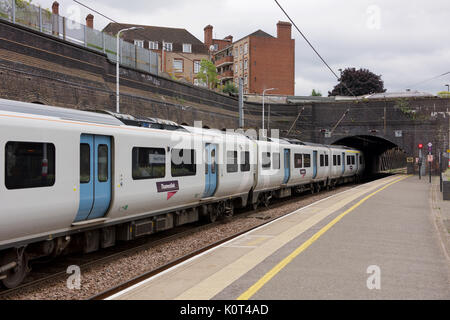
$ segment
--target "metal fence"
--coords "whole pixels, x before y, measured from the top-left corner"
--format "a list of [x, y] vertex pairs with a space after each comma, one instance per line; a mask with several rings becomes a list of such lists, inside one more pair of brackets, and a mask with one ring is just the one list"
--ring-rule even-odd
[[[117, 60], [117, 38], [97, 30], [92, 29], [87, 26], [61, 16], [53, 14], [51, 11], [33, 5], [23, 0], [0, 0], [0, 19], [6, 20], [19, 25], [34, 29], [41, 32], [106, 54], [111, 61], [115, 63]], [[134, 45], [120, 39], [120, 64], [129, 67], [149, 72], [154, 74], [158, 74], [158, 57], [157, 53], [151, 51]]]

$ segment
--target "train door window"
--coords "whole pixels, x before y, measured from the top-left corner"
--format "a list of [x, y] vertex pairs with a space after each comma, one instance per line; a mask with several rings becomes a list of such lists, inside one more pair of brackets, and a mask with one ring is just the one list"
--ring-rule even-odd
[[211, 152], [211, 174], [215, 174], [216, 172], [216, 158], [215, 160], [216, 156], [215, 154], [216, 152], [214, 148]]
[[227, 151], [227, 172], [230, 173], [234, 173], [238, 171], [238, 166], [237, 151]]
[[351, 163], [350, 155], [349, 157], [347, 154], [347, 165], [350, 165]]
[[134, 147], [132, 151], [132, 176], [134, 180], [145, 179], [150, 179], [161, 178], [165, 177], [166, 163], [166, 156], [164, 148], [144, 148]]
[[266, 169], [264, 170], [270, 169], [271, 165], [270, 152], [263, 152], [262, 155], [262, 169]]
[[7, 142], [5, 149], [5, 182], [6, 188], [11, 190], [18, 189], [48, 187], [55, 185], [55, 148], [53, 144], [49, 143], [17, 142]]
[[333, 166], [336, 166], [337, 164], [337, 156], [335, 155], [333, 155]]
[[356, 157], [355, 156], [351, 156], [352, 160], [352, 165], [355, 165], [356, 161], [355, 159]]
[[341, 164], [341, 156], [339, 155], [335, 156], [337, 157], [337, 165], [340, 166]]
[[171, 167], [171, 171], [172, 177], [192, 176], [196, 174], [195, 150], [191, 149], [172, 149], [172, 155], [171, 160], [172, 162]]
[[99, 182], [107, 182], [108, 180], [108, 146], [103, 144], [102, 144], [98, 146], [98, 178]]
[[323, 167], [325, 162], [324, 160], [324, 156], [322, 153], [320, 156], [320, 166]]
[[329, 166], [329, 155], [325, 155], [325, 166]]
[[294, 154], [294, 167], [297, 168], [302, 168], [303, 160], [302, 154]]
[[273, 153], [273, 169], [280, 169], [280, 153]]
[[90, 148], [89, 144], [85, 143], [81, 143], [83, 144], [80, 144], [80, 183], [89, 183], [90, 181], [90, 170], [91, 172], [90, 163]]
[[311, 155], [309, 154], [303, 154], [304, 162], [304, 167], [307, 168], [311, 167]]
[[242, 151], [241, 154], [241, 172], [246, 172], [250, 171], [250, 155], [249, 151]]

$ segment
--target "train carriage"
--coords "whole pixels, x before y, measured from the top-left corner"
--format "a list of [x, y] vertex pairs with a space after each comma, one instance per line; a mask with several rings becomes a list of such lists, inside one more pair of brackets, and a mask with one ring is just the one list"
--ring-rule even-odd
[[0, 173], [0, 279], [6, 287], [18, 286], [26, 273], [28, 260], [46, 256], [55, 256], [76, 249], [87, 253], [113, 245], [118, 241], [125, 241], [202, 219], [213, 221], [221, 216], [232, 215], [235, 207], [268, 205], [272, 197], [282, 198], [306, 190], [316, 191], [360, 176], [365, 168], [361, 152], [350, 148], [303, 143], [296, 140], [270, 138], [259, 140], [241, 134], [181, 126], [169, 121], [109, 113], [96, 113], [37, 105], [0, 99], [0, 166], [4, 168]]

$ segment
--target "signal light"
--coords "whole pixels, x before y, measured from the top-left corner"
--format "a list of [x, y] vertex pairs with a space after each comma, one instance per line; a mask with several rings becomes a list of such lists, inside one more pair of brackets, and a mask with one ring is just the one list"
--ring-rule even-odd
[[418, 148], [421, 149], [423, 148], [423, 144], [418, 144]]

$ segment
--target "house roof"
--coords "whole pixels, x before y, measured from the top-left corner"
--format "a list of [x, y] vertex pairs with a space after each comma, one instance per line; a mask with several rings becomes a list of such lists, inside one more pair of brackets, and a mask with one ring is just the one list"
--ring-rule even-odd
[[235, 43], [240, 41], [248, 37], [254, 36], [255, 37], [276, 38], [271, 35], [267, 33], [260, 29], [258, 29], [258, 30], [234, 42]]
[[202, 42], [185, 29], [180, 28], [176, 28], [152, 26], [132, 24], [110, 23], [102, 31], [113, 34], [117, 34], [118, 31], [125, 28], [138, 27], [144, 28], [137, 30], [131, 30], [126, 33], [125, 39], [128, 40], [132, 39], [137, 40], [158, 41], [160, 44], [163, 41], [173, 43], [173, 51], [182, 51], [182, 43], [192, 44], [192, 53], [201, 53], [208, 54], [208, 50]]

